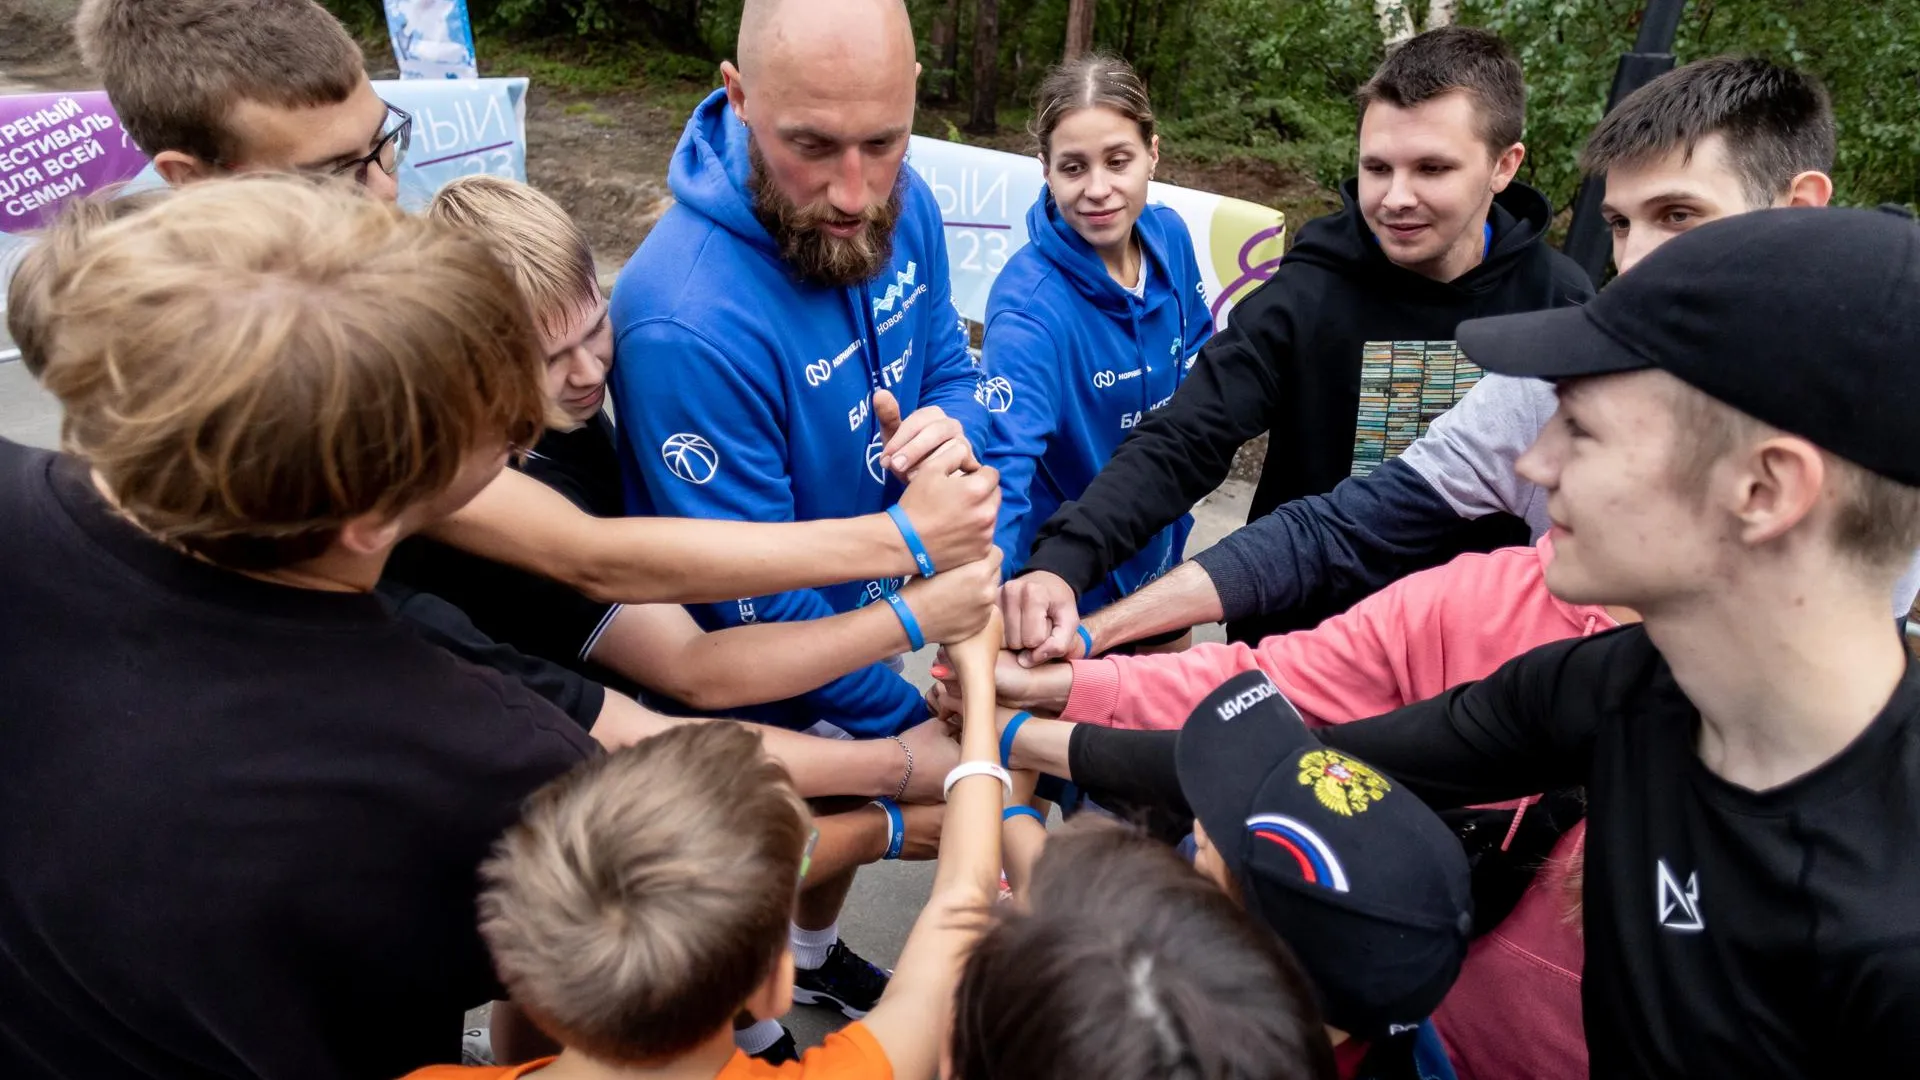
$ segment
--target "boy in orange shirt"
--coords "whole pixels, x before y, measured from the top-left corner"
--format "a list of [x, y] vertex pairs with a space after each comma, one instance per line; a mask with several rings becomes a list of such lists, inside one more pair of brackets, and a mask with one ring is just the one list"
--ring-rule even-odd
[[[758, 735], [742, 725], [681, 726], [586, 764], [538, 792], [482, 870], [481, 929], [514, 1002], [565, 1049], [558, 1056], [507, 1067], [436, 1066], [416, 1071], [407, 1080], [637, 1080], [642, 1077], [708, 1080], [886, 1080], [935, 1074], [963, 959], [998, 886], [1000, 787], [997, 766], [949, 778], [949, 806], [933, 893], [909, 938], [887, 991], [875, 1008], [796, 1061], [776, 1066], [749, 1057], [734, 1046], [734, 1020], [743, 1012], [758, 1021], [782, 1016], [791, 1002], [795, 970], [787, 930], [814, 836], [808, 812], [783, 767], [763, 753]], [[963, 756], [984, 764], [992, 758], [992, 733]]]

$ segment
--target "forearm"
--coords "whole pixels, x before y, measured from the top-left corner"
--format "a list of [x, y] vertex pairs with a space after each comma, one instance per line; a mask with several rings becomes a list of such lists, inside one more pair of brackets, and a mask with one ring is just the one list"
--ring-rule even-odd
[[1015, 735], [1009, 760], [1010, 768], [1029, 770], [1073, 781], [1069, 751], [1072, 734], [1077, 725], [1062, 721], [1033, 717], [1023, 722]]
[[887, 603], [877, 602], [867, 607], [821, 619], [802, 622], [759, 622], [696, 635], [667, 664], [653, 665], [647, 673], [623, 672], [698, 709], [713, 711], [794, 698], [834, 680], [910, 649], [901, 622]]
[[1026, 815], [1018, 815], [1004, 821], [1002, 833], [1002, 861], [1009, 888], [1015, 897], [1023, 897], [1032, 876], [1032, 869], [1043, 851], [1047, 840], [1047, 830], [1045, 825]]
[[814, 818], [814, 827], [820, 832], [805, 876], [811, 880], [828, 880], [861, 866], [880, 861], [886, 851], [888, 822], [885, 812], [876, 806], [869, 805], [853, 811]]
[[1098, 650], [1105, 651], [1120, 645], [1158, 634], [1221, 620], [1223, 616], [1220, 596], [1207, 572], [1195, 562], [1188, 561], [1139, 591], [1087, 616], [1083, 621]]
[[454, 515], [427, 528], [427, 535], [470, 552], [557, 580], [606, 603], [711, 602], [821, 586], [869, 576], [900, 576], [913, 572], [913, 562], [893, 523], [884, 515], [805, 522], [762, 523], [680, 518], [596, 519], [537, 481], [509, 469]]
[[798, 793], [807, 798], [841, 795], [873, 797], [892, 796], [901, 789], [908, 762], [902, 745], [890, 739], [852, 740], [820, 737], [762, 725], [759, 729], [765, 751], [786, 768]]

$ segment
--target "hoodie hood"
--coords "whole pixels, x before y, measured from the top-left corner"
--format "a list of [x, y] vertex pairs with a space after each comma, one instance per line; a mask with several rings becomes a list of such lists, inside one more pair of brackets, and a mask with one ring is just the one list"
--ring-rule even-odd
[[[1124, 321], [1131, 314], [1144, 315], [1172, 298], [1168, 289], [1149, 287], [1144, 301], [1114, 281], [1098, 253], [1065, 220], [1050, 190], [1044, 188], [1027, 213], [1028, 238], [1040, 255], [1060, 272], [1078, 294], [1103, 313]], [[1144, 207], [1134, 229], [1143, 249], [1143, 265], [1152, 264], [1145, 272], [1163, 284], [1175, 277], [1169, 269], [1168, 242], [1162, 223], [1150, 206]]]
[[755, 214], [748, 184], [750, 165], [748, 130], [731, 109], [724, 88], [714, 91], [692, 112], [669, 164], [669, 187], [677, 202], [713, 222], [769, 256], [779, 255], [771, 236]]
[[1491, 245], [1483, 262], [1452, 282], [1437, 282], [1391, 262], [1382, 252], [1359, 208], [1356, 177], [1342, 184], [1343, 211], [1311, 220], [1302, 226], [1287, 256], [1352, 277], [1391, 278], [1399, 288], [1420, 288], [1470, 294], [1495, 289], [1532, 246], [1542, 244], [1553, 213], [1545, 195], [1515, 180], [1495, 196], [1487, 218], [1492, 227]]

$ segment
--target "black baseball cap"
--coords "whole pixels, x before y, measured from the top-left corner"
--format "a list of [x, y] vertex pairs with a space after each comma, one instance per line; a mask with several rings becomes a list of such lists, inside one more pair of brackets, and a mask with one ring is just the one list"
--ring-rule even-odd
[[1735, 215], [1671, 239], [1581, 307], [1469, 320], [1458, 326], [1458, 346], [1472, 361], [1491, 372], [1555, 380], [1658, 367], [1727, 405], [1889, 479], [1920, 487], [1920, 441], [1908, 434], [1920, 405], [1920, 225], [1905, 216], [1874, 210], [1781, 207]]
[[1418, 799], [1366, 763], [1322, 746], [1267, 675], [1253, 670], [1223, 683], [1191, 714], [1177, 741], [1176, 760], [1182, 792], [1237, 882], [1247, 908], [1289, 945], [1320, 992], [1328, 1024], [1361, 1039], [1375, 1039], [1411, 1030], [1432, 1013], [1455, 981], [1466, 953], [1472, 922], [1470, 871], [1461, 844], [1448, 827]]

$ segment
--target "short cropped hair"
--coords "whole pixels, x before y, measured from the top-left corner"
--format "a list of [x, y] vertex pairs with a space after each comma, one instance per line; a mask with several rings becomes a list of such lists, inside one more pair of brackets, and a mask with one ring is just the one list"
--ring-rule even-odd
[[953, 1080], [1009, 1080], [1026, 1077], [1097, 1077], [1107, 1080], [1232, 1080], [1261, 1077], [1331, 1080], [1336, 1075], [1332, 1052], [1312, 989], [1286, 947], [1218, 888], [1162, 845], [1116, 823], [1081, 819], [1053, 836], [1035, 867], [1025, 913], [1003, 904], [966, 962], [957, 991], [950, 1051]]
[[583, 765], [532, 796], [522, 821], [507, 832], [482, 870], [481, 930], [512, 999], [553, 1038], [600, 1061], [623, 1064], [656, 1063], [677, 1058], [724, 1029], [784, 956], [811, 821], [784, 768], [762, 752], [760, 737], [742, 724], [704, 723], [679, 726]]
[[[1838, 551], [1873, 569], [1904, 567], [1920, 544], [1920, 490], [1877, 474], [1823, 450], [1827, 474], [1837, 502], [1832, 542]], [[1675, 430], [1686, 433], [1669, 468], [1679, 490], [1687, 494], [1704, 494], [1714, 464], [1742, 446], [1780, 433], [1776, 428], [1675, 379], [1671, 401]]]
[[281, 108], [315, 107], [345, 101], [366, 78], [361, 51], [338, 20], [312, 0], [83, 0], [75, 22], [75, 36], [85, 62], [102, 82], [129, 137], [150, 156], [165, 150], [183, 152], [208, 163], [230, 163], [245, 153], [228, 127], [232, 109], [243, 99]]
[[564, 210], [550, 198], [527, 184], [481, 173], [456, 179], [436, 193], [427, 215], [474, 232], [492, 243], [497, 256], [513, 275], [541, 328], [550, 335], [564, 331], [569, 319], [600, 297], [597, 276], [588, 240]]
[[1700, 141], [1717, 133], [1724, 138], [1730, 163], [1739, 176], [1751, 207], [1765, 207], [1788, 190], [1794, 177], [1805, 172], [1831, 172], [1836, 152], [1835, 118], [1827, 91], [1814, 75], [1752, 56], [1721, 56], [1695, 62], [1666, 73], [1631, 94], [1601, 121], [1581, 152], [1580, 167], [1588, 175], [1602, 174], [1618, 165], [1635, 165], [1679, 150], [1689, 158]]
[[20, 350], [23, 366], [36, 380], [46, 366], [50, 344], [47, 324], [53, 283], [61, 268], [70, 265], [83, 249], [86, 240], [105, 225], [151, 207], [169, 191], [159, 188], [124, 194], [111, 187], [91, 197], [68, 201], [53, 222], [35, 236], [33, 243], [24, 251], [9, 281], [6, 296], [6, 324], [9, 335]]
[[1523, 69], [1514, 53], [1498, 35], [1478, 27], [1448, 26], [1414, 36], [1392, 52], [1356, 94], [1362, 115], [1372, 103], [1383, 102], [1407, 110], [1451, 92], [1465, 92], [1474, 100], [1480, 120], [1480, 133], [1494, 156], [1521, 140], [1525, 125], [1526, 94]]
[[476, 452], [531, 443], [545, 423], [544, 358], [519, 291], [482, 241], [358, 195], [351, 187], [288, 177], [257, 177], [191, 186], [96, 232], [51, 283], [44, 385], [64, 404], [63, 444], [97, 470], [124, 512], [155, 537], [230, 569], [273, 569], [313, 558], [329, 548], [346, 522], [371, 514], [392, 517], [446, 493]]

